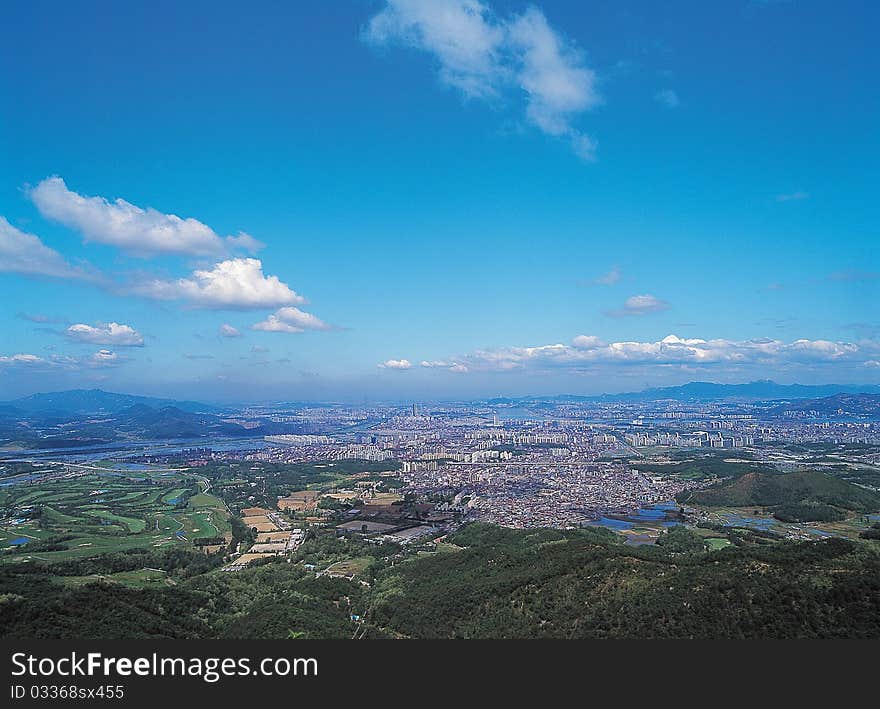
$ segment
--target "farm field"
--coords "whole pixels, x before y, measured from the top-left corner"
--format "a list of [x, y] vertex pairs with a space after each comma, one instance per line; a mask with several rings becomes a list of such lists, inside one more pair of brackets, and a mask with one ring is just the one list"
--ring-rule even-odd
[[231, 537], [230, 515], [223, 501], [206, 491], [209, 487], [205, 479], [185, 471], [122, 473], [97, 469], [33, 483], [25, 483], [4, 487], [0, 492], [0, 563], [32, 559], [50, 562], [145, 547], [159, 548], [174, 545], [188, 545], [200, 538]]

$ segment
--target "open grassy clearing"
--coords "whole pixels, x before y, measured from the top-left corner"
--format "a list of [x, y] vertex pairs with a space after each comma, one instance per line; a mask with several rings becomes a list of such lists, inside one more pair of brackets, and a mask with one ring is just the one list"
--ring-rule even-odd
[[30, 558], [46, 561], [53, 561], [144, 547], [160, 548], [169, 545], [189, 545], [196, 539], [229, 535], [231, 527], [225, 502], [203, 490], [208, 486], [202, 478], [185, 472], [151, 474], [147, 471], [128, 475], [91, 470], [87, 473], [5, 487], [0, 502], [0, 563], [18, 561]]

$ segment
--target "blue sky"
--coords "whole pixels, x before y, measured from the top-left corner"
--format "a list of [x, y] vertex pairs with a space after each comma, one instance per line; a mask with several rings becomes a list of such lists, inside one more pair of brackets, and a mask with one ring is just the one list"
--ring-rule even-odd
[[618, 391], [694, 380], [871, 383], [880, 382], [880, 265], [875, 168], [878, 161], [877, 8], [863, 2], [721, 0], [714, 2], [395, 0], [282, 3], [60, 3], [33, 1], [8, 7], [0, 64], [0, 399], [46, 390], [82, 386], [215, 400], [444, 398], [501, 394]]

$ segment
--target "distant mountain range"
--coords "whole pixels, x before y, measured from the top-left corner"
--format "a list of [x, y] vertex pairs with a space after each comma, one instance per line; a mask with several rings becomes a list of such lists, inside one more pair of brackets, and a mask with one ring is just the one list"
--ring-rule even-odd
[[801, 399], [779, 405], [777, 412], [786, 411], [804, 413], [815, 412], [824, 416], [832, 416], [836, 414], [844, 415], [876, 417], [880, 416], [880, 395], [874, 394], [854, 394], [845, 393], [817, 399]]
[[226, 411], [219, 407], [198, 402], [173, 400], [108, 392], [98, 389], [80, 389], [60, 392], [40, 393], [6, 402], [0, 402], [0, 412], [9, 415], [53, 415], [116, 414], [136, 406], [155, 408], [173, 407], [182, 411], [193, 413], [221, 413]]
[[632, 402], [666, 400], [689, 401], [707, 401], [727, 399], [750, 400], [754, 401], [773, 400], [817, 399], [842, 394], [880, 394], [880, 385], [803, 385], [799, 384], [785, 385], [768, 380], [762, 380], [741, 384], [723, 384], [707, 382], [691, 382], [683, 385], [659, 388], [652, 388], [637, 392], [589, 396], [569, 395], [559, 395], [546, 397], [498, 398], [487, 400], [488, 404], [499, 405], [546, 401], [619, 402]]
[[[569, 394], [545, 396], [503, 397], [489, 399], [483, 402], [493, 406], [539, 404], [543, 402], [633, 402], [665, 400], [690, 401], [736, 400], [757, 401], [788, 401], [803, 400], [804, 410], [851, 410], [856, 403], [855, 412], [867, 408], [866, 413], [874, 413], [876, 404], [867, 400], [860, 402], [843, 398], [840, 402], [830, 401], [816, 406], [818, 400], [836, 396], [867, 395], [880, 395], [880, 385], [785, 385], [766, 380], [740, 384], [723, 384], [707, 382], [691, 382], [684, 385], [649, 389], [637, 392], [595, 395], [579, 395]], [[218, 415], [228, 413], [233, 409], [205, 403], [108, 392], [98, 389], [78, 389], [58, 392], [40, 393], [0, 403], [0, 417], [64, 417], [90, 415], [115, 415], [138, 406], [159, 410], [173, 408], [185, 413]], [[303, 402], [291, 402], [290, 406], [296, 408], [307, 405]]]
[[193, 439], [219, 437], [254, 438], [272, 434], [300, 433], [302, 428], [294, 424], [276, 423], [264, 420], [243, 420], [229, 415], [230, 411], [198, 402], [170, 400], [106, 392], [99, 390], [74, 390], [62, 392], [39, 394], [0, 404], [0, 448], [25, 449], [67, 448], [126, 440], [156, 440], [186, 438]]

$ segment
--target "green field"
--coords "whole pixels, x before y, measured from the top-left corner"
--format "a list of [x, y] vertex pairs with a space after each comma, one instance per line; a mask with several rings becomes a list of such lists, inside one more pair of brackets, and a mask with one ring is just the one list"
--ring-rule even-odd
[[87, 557], [102, 553], [146, 547], [162, 548], [171, 545], [190, 545], [194, 539], [228, 536], [231, 529], [228, 510], [222, 500], [204, 491], [209, 485], [202, 477], [185, 472], [153, 474], [141, 471], [136, 474], [119, 474], [109, 469], [105, 472], [98, 471], [71, 475], [64, 478], [4, 487], [0, 497], [0, 563], [34, 559], [49, 561]]
[[355, 576], [364, 572], [374, 560], [369, 557], [358, 557], [360, 558], [349, 559], [337, 562], [328, 567], [324, 572], [331, 576]]
[[722, 549], [731, 545], [731, 543], [728, 539], [724, 538], [714, 537], [710, 537], [705, 539], [705, 543], [709, 551], [716, 551]]
[[84, 576], [64, 576], [58, 577], [60, 582], [65, 586], [72, 587], [78, 587], [93, 583], [99, 582], [120, 584], [132, 588], [155, 588], [169, 585], [167, 572], [157, 569], [145, 569], [133, 571], [124, 571], [111, 574], [92, 574]]

